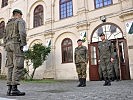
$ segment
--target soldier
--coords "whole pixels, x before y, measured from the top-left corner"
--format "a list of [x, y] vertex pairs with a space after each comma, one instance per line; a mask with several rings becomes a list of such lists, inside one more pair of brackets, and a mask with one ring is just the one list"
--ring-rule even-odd
[[106, 39], [105, 38], [105, 34], [102, 33], [100, 34], [99, 35], [102, 41], [98, 43], [99, 57], [99, 61], [98, 61], [102, 69], [102, 71], [105, 82], [103, 85], [106, 86], [110, 86], [111, 84], [110, 79], [112, 75], [111, 64], [112, 63], [114, 59], [112, 58], [114, 57], [113, 54], [113, 49], [110, 41]]
[[116, 49], [115, 47], [114, 52], [114, 63], [113, 61], [114, 72], [116, 76], [116, 81], [119, 81], [120, 80], [120, 76], [119, 65], [119, 60]]
[[85, 87], [86, 85], [86, 69], [88, 61], [87, 47], [86, 49], [86, 47], [82, 45], [82, 40], [80, 39], [76, 42], [78, 43], [78, 47], [75, 48], [74, 58], [75, 60], [76, 69], [78, 76], [79, 82], [80, 82], [78, 86], [76, 87]]
[[7, 50], [7, 54], [6, 67], [8, 68], [7, 77], [7, 84], [8, 88], [7, 95], [10, 96], [21, 96], [25, 95], [25, 92], [20, 92], [17, 87], [17, 85], [20, 85], [19, 81], [22, 75], [22, 73], [24, 66], [24, 62], [23, 47], [27, 44], [26, 41], [26, 35], [25, 22], [22, 18], [22, 14], [21, 10], [17, 9], [13, 10], [13, 18], [9, 19], [9, 21], [8, 21], [5, 29], [4, 40], [4, 45], [6, 52]]

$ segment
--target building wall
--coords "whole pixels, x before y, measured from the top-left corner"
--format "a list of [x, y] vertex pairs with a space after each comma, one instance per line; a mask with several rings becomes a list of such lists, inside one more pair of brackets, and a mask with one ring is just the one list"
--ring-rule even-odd
[[[90, 44], [92, 33], [97, 26], [103, 23], [100, 19], [100, 15], [101, 16], [105, 15], [107, 20], [106, 21], [106, 22], [110, 22], [115, 24], [119, 26], [123, 32], [124, 36], [127, 39], [129, 58], [130, 74], [132, 79], [133, 77], [133, 62], [132, 64], [133, 56], [133, 49], [129, 49], [129, 47], [133, 47], [132, 38], [133, 40], [133, 35], [131, 35], [127, 34], [126, 30], [125, 23], [129, 21], [133, 21], [133, 1], [131, 0], [113, 0], [113, 5], [108, 6], [97, 9], [95, 9], [94, 2], [94, 0], [73, 0], [73, 16], [65, 19], [60, 20], [59, 9], [59, 0], [9, 0], [9, 5], [3, 8], [0, 8], [0, 23], [3, 19], [6, 23], [10, 17], [11, 19], [13, 9], [17, 8], [22, 10], [23, 14], [23, 17], [26, 22], [27, 32], [27, 38], [28, 46], [30, 47], [33, 42], [38, 40], [42, 42], [45, 46], [50, 38], [52, 42], [52, 47], [51, 45], [52, 50], [50, 54], [47, 59], [42, 66], [38, 68], [35, 74], [35, 78], [45, 78], [66, 79], [77, 79], [77, 75], [75, 66], [73, 58], [73, 63], [62, 63], [61, 47], [61, 43], [64, 38], [69, 38], [72, 40], [73, 46], [73, 52], [74, 54], [74, 49], [77, 45], [77, 39], [80, 38], [80, 33], [85, 31], [86, 33], [87, 31], [87, 41], [83, 44], [87, 47], [89, 42]], [[33, 14], [34, 10], [37, 5], [42, 5], [44, 9], [44, 21], [43, 25], [35, 28], [33, 28]], [[5, 53], [4, 49], [0, 46], [0, 51], [3, 55], [1, 56], [3, 57], [2, 64], [2, 74], [6, 73], [5, 62], [4, 64], [5, 58]], [[87, 80], [89, 80], [89, 65], [88, 63], [87, 70]], [[32, 70], [32, 66], [30, 66], [30, 73]]]

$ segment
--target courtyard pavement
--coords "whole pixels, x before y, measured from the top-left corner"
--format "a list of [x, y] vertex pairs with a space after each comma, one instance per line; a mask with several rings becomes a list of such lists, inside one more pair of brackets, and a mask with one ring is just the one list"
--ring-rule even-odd
[[103, 86], [104, 81], [87, 81], [87, 86], [85, 87], [77, 87], [75, 86], [79, 83], [76, 81], [60, 81], [48, 83], [38, 83], [22, 82], [22, 83], [19, 87], [20, 91], [22, 91], [26, 92], [26, 95], [24, 96], [6, 96], [7, 87], [6, 86], [6, 81], [2, 80], [0, 80], [0, 100], [133, 100], [133, 80], [129, 80], [116, 82], [114, 81], [111, 86]]

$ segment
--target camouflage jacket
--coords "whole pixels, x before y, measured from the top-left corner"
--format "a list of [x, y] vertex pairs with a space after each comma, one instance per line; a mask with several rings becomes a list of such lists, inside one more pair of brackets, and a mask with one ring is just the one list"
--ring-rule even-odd
[[5, 33], [3, 38], [4, 42], [5, 45], [6, 43], [12, 41], [21, 43], [20, 44], [20, 46], [25, 46], [27, 44], [26, 41], [26, 35], [27, 37], [26, 33], [25, 22], [22, 18], [11, 18], [13, 19], [9, 19], [9, 21], [8, 21], [5, 29]]
[[107, 58], [111, 59], [109, 58], [114, 58], [114, 52], [113, 47], [111, 43], [111, 41], [107, 40], [103, 41], [105, 42], [101, 41], [98, 43], [99, 59]]
[[87, 49], [85, 46], [78, 46], [80, 47], [76, 47], [75, 50], [74, 57], [75, 61], [75, 65], [77, 63], [81, 63], [81, 62], [85, 63], [86, 62], [87, 64], [88, 60], [88, 56]]

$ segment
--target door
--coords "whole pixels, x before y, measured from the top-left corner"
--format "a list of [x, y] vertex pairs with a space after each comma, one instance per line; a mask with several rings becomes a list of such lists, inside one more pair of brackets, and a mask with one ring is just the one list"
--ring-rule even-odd
[[98, 67], [98, 48], [97, 43], [93, 43], [91, 44], [88, 45], [89, 50], [88, 48], [89, 52], [89, 70], [90, 80], [93, 81], [99, 80], [99, 76]]
[[[119, 59], [119, 63], [120, 75], [121, 80], [126, 80], [130, 79], [129, 63], [128, 55], [127, 44], [125, 39], [114, 39], [116, 40], [111, 40], [114, 45], [115, 43], [117, 50], [117, 54]], [[90, 80], [93, 81], [100, 80], [99, 74], [99, 70], [97, 69], [99, 69], [98, 58], [99, 60], [98, 55], [98, 43], [96, 42], [97, 43], [92, 43], [88, 45], [89, 55], [89, 72]]]
[[0, 75], [1, 73], [1, 68], [2, 56], [0, 52], [0, 54]]
[[122, 80], [126, 80], [130, 79], [129, 63], [128, 55], [127, 44], [125, 39], [118, 39], [120, 40], [116, 40], [116, 45], [118, 52], [119, 63], [120, 73], [120, 77]]

